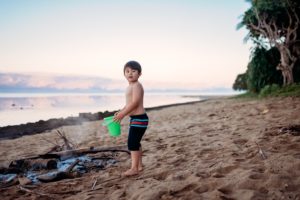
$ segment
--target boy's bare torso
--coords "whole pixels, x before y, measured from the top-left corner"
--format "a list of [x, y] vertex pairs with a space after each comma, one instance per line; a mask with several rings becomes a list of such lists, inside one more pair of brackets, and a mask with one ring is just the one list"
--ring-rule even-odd
[[131, 84], [127, 87], [126, 94], [126, 105], [130, 104], [133, 101], [137, 101], [138, 104], [137, 107], [128, 114], [129, 116], [134, 115], [138, 115], [146, 113], [143, 105], [143, 101], [144, 91], [142, 85], [138, 82], [136, 82]]

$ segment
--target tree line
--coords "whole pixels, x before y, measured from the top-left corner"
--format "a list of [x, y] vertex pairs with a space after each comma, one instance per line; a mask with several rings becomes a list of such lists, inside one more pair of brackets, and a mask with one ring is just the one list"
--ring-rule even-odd
[[251, 5], [249, 9], [243, 14], [241, 22], [238, 24], [237, 28], [245, 27], [249, 32], [244, 41], [250, 40], [253, 41], [254, 46], [252, 47], [250, 59], [246, 72], [237, 76], [232, 89], [239, 90], [247, 90], [253, 93], [258, 93], [265, 87], [269, 85], [276, 84], [280, 86], [285, 86], [300, 82], [300, 60], [298, 59], [300, 56], [300, 39], [299, 26], [300, 0], [247, 0]]

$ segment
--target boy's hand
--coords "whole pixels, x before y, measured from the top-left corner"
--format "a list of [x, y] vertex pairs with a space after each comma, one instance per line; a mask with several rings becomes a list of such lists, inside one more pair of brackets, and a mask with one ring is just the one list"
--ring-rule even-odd
[[115, 113], [114, 116], [114, 120], [115, 122], [119, 122], [120, 124], [121, 120], [126, 116], [124, 115], [123, 115], [121, 111], [119, 111]]

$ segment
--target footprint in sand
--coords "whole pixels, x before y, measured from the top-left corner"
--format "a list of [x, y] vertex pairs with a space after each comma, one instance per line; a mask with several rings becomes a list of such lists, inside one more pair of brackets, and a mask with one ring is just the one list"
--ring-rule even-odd
[[257, 166], [259, 167], [255, 167], [252, 171], [258, 173], [264, 173], [265, 171], [265, 167], [261, 166]]
[[229, 166], [218, 168], [217, 171], [218, 173], [227, 174], [236, 169], [240, 166], [237, 165], [229, 165]]
[[193, 183], [191, 184], [187, 184], [186, 186], [178, 185], [177, 188], [175, 188], [170, 191], [169, 190], [169, 194], [174, 198], [175, 197], [182, 197], [183, 194], [181, 193], [185, 193], [193, 190], [195, 190], [193, 189], [197, 187], [197, 184], [193, 184]]
[[176, 143], [174, 143], [169, 146], [171, 147], [175, 147], [176, 145]]
[[217, 178], [221, 178], [226, 177], [224, 175], [216, 172], [212, 174], [212, 177]]
[[232, 189], [231, 191], [232, 186], [224, 186], [217, 189], [217, 190], [223, 194], [228, 195], [232, 193]]
[[164, 140], [163, 139], [159, 138], [155, 141], [158, 143], [160, 143]]
[[206, 172], [200, 171], [201, 172], [197, 172], [195, 175], [198, 177], [205, 179], [205, 178], [209, 178], [210, 176], [210, 174]]
[[168, 164], [173, 164], [174, 166], [178, 166], [186, 162], [186, 159], [181, 156], [177, 156], [173, 158], [169, 161], [168, 160]]
[[297, 153], [292, 156], [295, 157], [293, 158], [300, 159], [300, 153]]
[[165, 150], [166, 149], [168, 145], [166, 144], [163, 144], [159, 145], [155, 148], [158, 150]]
[[237, 139], [233, 141], [234, 144], [239, 145], [243, 145], [248, 142], [248, 140], [243, 138], [239, 139]]
[[201, 185], [203, 186], [200, 186], [193, 190], [197, 193], [200, 194], [210, 191], [209, 190], [209, 186], [205, 185]]
[[236, 157], [240, 155], [236, 152], [232, 152], [234, 153], [231, 153], [231, 156]]
[[182, 181], [187, 179], [191, 174], [190, 172], [186, 171], [178, 171], [176, 172], [175, 172], [169, 175], [167, 179], [167, 180], [178, 181]]
[[159, 181], [162, 181], [166, 179], [170, 172], [171, 171], [161, 171], [157, 173], [152, 176], [153, 178]]
[[251, 179], [257, 180], [258, 179], [262, 179], [263, 178], [263, 174], [259, 173], [261, 174], [257, 173], [252, 173], [254, 174], [250, 174], [249, 177]]
[[181, 147], [180, 147], [176, 149], [175, 152], [178, 153], [183, 153], [187, 151], [183, 148]]
[[288, 145], [287, 148], [289, 150], [294, 150], [299, 151], [300, 149], [300, 148], [299, 144], [290, 144], [292, 145]]
[[198, 155], [201, 156], [205, 154], [207, 154], [213, 151], [213, 149], [209, 148], [205, 148], [201, 150]]
[[208, 134], [207, 137], [213, 137], [217, 135], [218, 134]]
[[222, 167], [218, 167], [220, 168], [216, 169], [214, 173], [212, 173], [212, 177], [217, 178], [222, 178], [224, 177], [232, 171], [238, 168], [240, 166], [236, 165], [229, 165], [231, 166]]
[[237, 162], [245, 162], [246, 160], [247, 159], [238, 158], [234, 160]]
[[207, 148], [203, 149], [197, 154], [197, 157], [202, 159], [209, 160], [215, 159], [215, 155], [213, 151], [213, 149]]

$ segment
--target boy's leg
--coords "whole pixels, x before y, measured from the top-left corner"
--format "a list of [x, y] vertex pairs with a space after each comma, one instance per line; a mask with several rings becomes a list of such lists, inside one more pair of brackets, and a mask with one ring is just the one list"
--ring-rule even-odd
[[140, 155], [140, 151], [130, 151], [131, 155], [131, 169], [130, 169], [125, 172], [124, 173], [125, 176], [130, 176], [138, 174], [139, 160]]
[[142, 159], [142, 145], [139, 150], [139, 158], [138, 171], [142, 171], [143, 170]]

